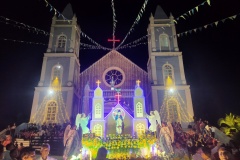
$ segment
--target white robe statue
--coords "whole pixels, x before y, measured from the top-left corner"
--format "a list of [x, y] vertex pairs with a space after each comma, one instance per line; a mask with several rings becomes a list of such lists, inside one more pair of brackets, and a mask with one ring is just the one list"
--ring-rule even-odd
[[166, 153], [173, 153], [172, 142], [171, 136], [170, 135], [170, 131], [168, 127], [164, 125], [162, 125], [160, 132], [160, 144], [163, 146], [161, 146], [165, 152]]
[[146, 115], [147, 119], [148, 118], [150, 125], [149, 130], [152, 132], [156, 132], [156, 126], [157, 128], [156, 123], [156, 116], [154, 115], [154, 111], [150, 111], [150, 115]]
[[75, 124], [77, 127], [77, 131], [81, 125], [81, 117], [82, 115], [78, 113], [76, 117]]
[[83, 112], [80, 123], [81, 125], [82, 130], [82, 134], [86, 134], [91, 132], [90, 131], [88, 127], [87, 126], [90, 118], [90, 114], [86, 117], [84, 113]]

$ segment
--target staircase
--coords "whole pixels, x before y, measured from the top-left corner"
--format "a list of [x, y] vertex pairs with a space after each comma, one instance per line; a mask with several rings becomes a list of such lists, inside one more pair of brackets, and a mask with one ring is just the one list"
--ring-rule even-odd
[[30, 141], [29, 140], [25, 140], [20, 138], [16, 138], [15, 140], [17, 143], [19, 147], [20, 143], [23, 143], [24, 148], [25, 147], [29, 147], [30, 145]]

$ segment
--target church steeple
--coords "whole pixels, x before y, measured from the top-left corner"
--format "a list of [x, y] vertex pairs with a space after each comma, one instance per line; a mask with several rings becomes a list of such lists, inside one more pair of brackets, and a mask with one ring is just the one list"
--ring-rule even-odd
[[68, 4], [63, 11], [61, 16], [57, 17], [58, 16], [54, 16], [52, 20], [51, 30], [47, 52], [50, 53], [72, 53], [76, 54], [77, 57], [79, 57], [80, 37], [80, 29], [78, 25], [77, 24], [77, 19], [76, 15], [73, 14], [73, 12], [71, 4]]
[[[154, 15], [149, 16], [150, 23], [148, 27], [148, 33], [149, 37], [148, 41], [149, 43], [148, 47], [149, 54], [148, 69], [149, 79], [151, 84], [152, 92], [152, 100], [153, 110], [158, 110], [159, 112], [162, 108], [161, 107], [164, 101], [163, 99], [165, 91], [169, 88], [167, 80], [170, 79], [172, 80], [172, 84], [174, 84], [176, 89], [181, 95], [182, 99], [184, 99], [185, 108], [189, 114], [189, 120], [193, 116], [193, 112], [192, 103], [189, 85], [186, 84], [182, 55], [179, 51], [176, 33], [176, 30], [174, 22], [174, 18], [171, 13], [169, 17], [167, 15], [159, 5], [156, 9]], [[180, 114], [178, 111], [172, 111], [168, 111], [168, 113], [172, 112]]]

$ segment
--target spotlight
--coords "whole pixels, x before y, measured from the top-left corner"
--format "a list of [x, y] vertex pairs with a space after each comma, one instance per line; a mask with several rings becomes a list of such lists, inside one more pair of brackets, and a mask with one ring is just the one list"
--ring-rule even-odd
[[50, 89], [49, 91], [48, 91], [51, 96], [54, 92], [54, 91]]
[[171, 88], [168, 90], [172, 93], [175, 91], [173, 90], [175, 89]]
[[60, 69], [61, 67], [62, 66], [58, 65], [57, 68]]

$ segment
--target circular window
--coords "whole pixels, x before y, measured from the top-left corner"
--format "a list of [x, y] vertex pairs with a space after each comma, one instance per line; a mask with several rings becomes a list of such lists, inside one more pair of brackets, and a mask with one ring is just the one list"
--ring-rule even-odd
[[111, 67], [107, 69], [106, 69], [103, 74], [103, 82], [109, 87], [113, 87], [111, 86], [117, 87], [121, 86], [124, 82], [125, 78], [125, 74], [124, 74], [123, 70], [117, 67]]

